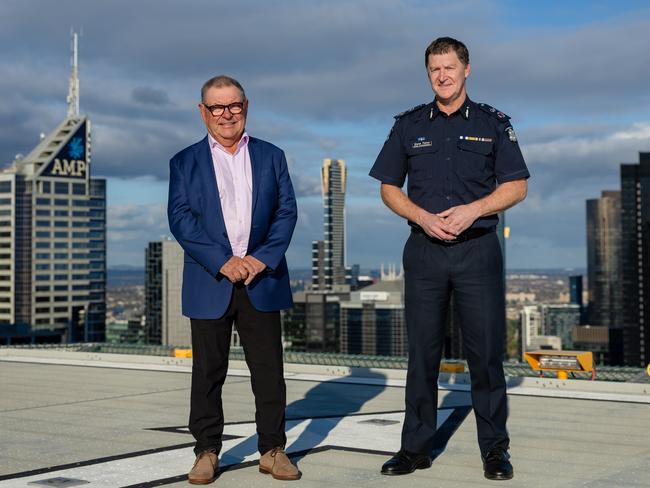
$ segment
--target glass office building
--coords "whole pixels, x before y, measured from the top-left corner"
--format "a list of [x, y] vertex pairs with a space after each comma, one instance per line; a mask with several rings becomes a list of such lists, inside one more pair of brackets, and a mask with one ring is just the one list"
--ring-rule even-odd
[[624, 329], [623, 352], [625, 365], [646, 367], [650, 361], [650, 340], [648, 339], [649, 323], [646, 313], [650, 302], [650, 288], [648, 284], [650, 271], [650, 152], [640, 152], [638, 164], [621, 164], [621, 247], [622, 263], [621, 268], [623, 324]]
[[11, 165], [0, 173], [0, 326], [6, 329], [15, 328], [29, 333], [4, 334], [8, 342], [37, 341], [41, 330], [49, 341], [78, 342], [103, 342], [105, 337], [106, 269], [106, 180], [91, 178], [91, 136], [89, 118], [78, 113], [78, 82], [76, 78], [76, 37], [73, 55], [73, 72], [68, 100], [68, 115], [60, 125], [47, 136], [42, 136], [38, 145], [25, 157], [17, 157]]

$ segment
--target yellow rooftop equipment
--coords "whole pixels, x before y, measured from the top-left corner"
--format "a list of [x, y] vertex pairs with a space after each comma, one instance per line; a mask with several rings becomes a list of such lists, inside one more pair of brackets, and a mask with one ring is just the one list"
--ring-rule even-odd
[[442, 361], [440, 365], [440, 372], [445, 373], [465, 373], [465, 364], [461, 362], [446, 361]]
[[182, 349], [176, 348], [178, 349], [174, 349], [174, 357], [179, 358], [192, 358], [192, 349]]
[[568, 372], [592, 373], [592, 380], [595, 379], [595, 371], [593, 363], [593, 354], [591, 351], [543, 350], [537, 351], [529, 351], [524, 353], [524, 357], [534, 371], [549, 371], [557, 373], [557, 378], [563, 380], [568, 378]]

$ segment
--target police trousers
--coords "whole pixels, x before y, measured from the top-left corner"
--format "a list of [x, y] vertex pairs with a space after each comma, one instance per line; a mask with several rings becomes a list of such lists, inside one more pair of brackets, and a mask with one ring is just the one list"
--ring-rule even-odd
[[476, 419], [479, 447], [483, 457], [493, 447], [508, 448], [509, 444], [506, 422], [508, 413], [505, 380], [503, 368], [505, 333], [505, 300], [502, 252], [495, 231], [463, 242], [450, 244], [435, 240], [424, 234], [412, 232], [404, 247], [403, 258], [405, 278], [405, 313], [409, 356], [406, 389], [406, 409], [401, 441], [403, 449], [414, 453], [431, 454], [437, 423], [437, 384], [450, 300], [453, 291], [454, 305], [459, 313], [464, 353], [470, 370], [472, 404]]

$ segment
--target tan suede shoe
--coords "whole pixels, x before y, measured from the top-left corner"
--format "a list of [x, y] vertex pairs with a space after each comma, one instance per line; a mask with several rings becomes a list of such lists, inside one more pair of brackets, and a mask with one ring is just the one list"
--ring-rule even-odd
[[297, 480], [301, 478], [301, 473], [293, 463], [289, 459], [284, 451], [284, 449], [280, 447], [276, 447], [262, 455], [259, 462], [259, 472], [266, 474], [271, 474], [274, 479], [281, 480]]
[[190, 484], [208, 484], [215, 480], [218, 469], [218, 457], [215, 450], [207, 450], [200, 452], [195, 461], [193, 466], [188, 475], [188, 480]]

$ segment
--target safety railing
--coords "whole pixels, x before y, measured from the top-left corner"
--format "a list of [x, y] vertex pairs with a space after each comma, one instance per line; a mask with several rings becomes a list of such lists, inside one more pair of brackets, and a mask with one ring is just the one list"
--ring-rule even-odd
[[[331, 353], [301, 352], [285, 351], [284, 355], [286, 363], [292, 363], [361, 368], [406, 369], [409, 360], [405, 357], [354, 355]], [[45, 344], [0, 346], [0, 348], [37, 349], [104, 353], [161, 356], [173, 356], [176, 348], [172, 346], [131, 344], [85, 343], [73, 344]], [[596, 366], [596, 380], [624, 382], [650, 382], [650, 377], [644, 368], [609, 366]], [[503, 363], [506, 376], [517, 377], [538, 377], [539, 373], [532, 371], [528, 364], [508, 361]], [[230, 359], [237, 360], [245, 360], [242, 348], [232, 347], [230, 353]], [[587, 380], [591, 379], [591, 375], [577, 373], [570, 377]], [[446, 363], [459, 364], [465, 364], [464, 361], [457, 360]], [[544, 373], [549, 378], [555, 375]]]

